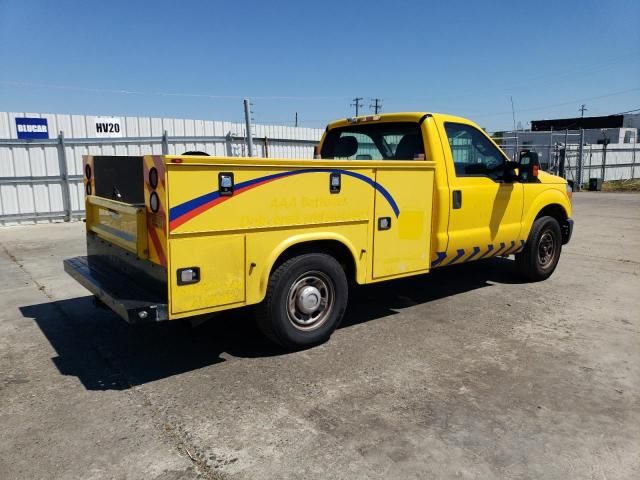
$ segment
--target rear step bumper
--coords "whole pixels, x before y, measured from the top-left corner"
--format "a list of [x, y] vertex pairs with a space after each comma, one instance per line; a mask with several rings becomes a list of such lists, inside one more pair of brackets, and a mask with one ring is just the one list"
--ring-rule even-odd
[[90, 263], [85, 255], [64, 260], [64, 270], [83, 286], [91, 292], [115, 312], [130, 323], [153, 322], [157, 321], [168, 320], [168, 312], [166, 299], [162, 299], [142, 288], [130, 278], [109, 266], [94, 260]]

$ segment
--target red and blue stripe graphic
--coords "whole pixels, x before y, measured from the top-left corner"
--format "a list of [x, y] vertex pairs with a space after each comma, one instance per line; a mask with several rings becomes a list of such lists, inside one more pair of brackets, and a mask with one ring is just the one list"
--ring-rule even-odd
[[302, 174], [313, 173], [337, 173], [358, 179], [370, 185], [384, 197], [391, 207], [396, 217], [400, 214], [399, 208], [392, 196], [384, 187], [367, 176], [351, 171], [341, 169], [321, 168], [309, 168], [282, 172], [261, 177], [235, 184], [234, 188], [234, 192], [232, 196], [221, 196], [218, 190], [203, 195], [173, 207], [169, 211], [169, 218], [170, 230], [174, 230], [188, 221], [213, 207], [238, 195], [252, 189], [279, 179]]

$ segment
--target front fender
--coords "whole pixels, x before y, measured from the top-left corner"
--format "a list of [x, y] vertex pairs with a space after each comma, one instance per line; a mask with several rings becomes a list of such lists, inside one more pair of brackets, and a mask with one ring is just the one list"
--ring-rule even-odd
[[[532, 228], [534, 222], [539, 213], [545, 208], [554, 205], [559, 205], [564, 211], [566, 217], [569, 218], [571, 215], [571, 204], [565, 192], [553, 187], [550, 187], [538, 193], [529, 203], [525, 201], [522, 224], [523, 228], [521, 238], [527, 239]], [[563, 189], [566, 188], [563, 184]]]

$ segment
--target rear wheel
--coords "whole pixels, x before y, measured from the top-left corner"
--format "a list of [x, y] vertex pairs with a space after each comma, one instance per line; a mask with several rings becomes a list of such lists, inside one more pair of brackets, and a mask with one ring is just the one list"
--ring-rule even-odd
[[531, 233], [523, 251], [516, 255], [516, 266], [519, 274], [529, 281], [539, 281], [547, 279], [554, 271], [559, 260], [562, 246], [562, 239], [560, 227], [558, 222], [554, 217], [544, 216], [535, 220]]
[[265, 299], [258, 309], [258, 324], [261, 330], [267, 337], [286, 348], [293, 349], [308, 347], [326, 341], [341, 321], [347, 304], [348, 294], [348, 285], [345, 273], [340, 264], [331, 255], [314, 253], [293, 257], [277, 267], [270, 277]]

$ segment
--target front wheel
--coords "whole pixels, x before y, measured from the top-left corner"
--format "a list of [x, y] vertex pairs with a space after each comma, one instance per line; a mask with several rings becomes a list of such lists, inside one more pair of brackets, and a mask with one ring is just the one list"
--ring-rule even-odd
[[516, 255], [516, 268], [521, 276], [530, 281], [541, 281], [547, 279], [554, 271], [559, 260], [562, 246], [562, 239], [560, 227], [558, 222], [554, 217], [544, 216], [535, 220], [531, 233], [523, 251]]
[[326, 341], [339, 324], [346, 308], [348, 296], [348, 285], [346, 275], [340, 263], [329, 254], [313, 253], [293, 257], [276, 268], [269, 280], [266, 297], [258, 310], [258, 324], [262, 332], [269, 338], [284, 347], [290, 349], [304, 348]]

